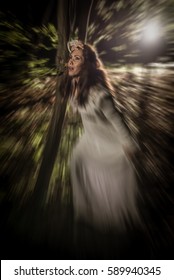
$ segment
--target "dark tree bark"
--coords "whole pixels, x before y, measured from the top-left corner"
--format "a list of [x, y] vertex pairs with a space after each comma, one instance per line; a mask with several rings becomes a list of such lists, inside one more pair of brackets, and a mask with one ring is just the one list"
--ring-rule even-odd
[[45, 146], [38, 176], [35, 186], [33, 197], [35, 201], [41, 205], [44, 205], [51, 176], [57, 154], [59, 147], [65, 115], [67, 103], [67, 96], [61, 97], [59, 90], [59, 85], [62, 78], [60, 74], [64, 69], [65, 62], [67, 57], [67, 41], [69, 40], [73, 27], [70, 18], [68, 14], [70, 11], [72, 4], [71, 0], [59, 0], [58, 3], [58, 11], [57, 15], [58, 23], [58, 37], [59, 41], [57, 53], [58, 73], [56, 93], [56, 101], [53, 110], [52, 119], [51, 119], [45, 144]]

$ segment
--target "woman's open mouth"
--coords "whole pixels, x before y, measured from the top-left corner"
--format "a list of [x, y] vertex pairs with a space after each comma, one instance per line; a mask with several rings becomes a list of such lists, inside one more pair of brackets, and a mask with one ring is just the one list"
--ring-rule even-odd
[[74, 67], [68, 67], [68, 71], [73, 71], [74, 69]]

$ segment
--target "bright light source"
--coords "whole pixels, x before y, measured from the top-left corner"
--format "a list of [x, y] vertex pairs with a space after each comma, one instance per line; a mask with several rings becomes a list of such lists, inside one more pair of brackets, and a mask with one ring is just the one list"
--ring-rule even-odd
[[148, 43], [152, 43], [157, 41], [159, 38], [161, 34], [160, 26], [159, 26], [158, 22], [154, 21], [150, 22], [146, 25], [146, 26], [144, 30], [144, 41]]

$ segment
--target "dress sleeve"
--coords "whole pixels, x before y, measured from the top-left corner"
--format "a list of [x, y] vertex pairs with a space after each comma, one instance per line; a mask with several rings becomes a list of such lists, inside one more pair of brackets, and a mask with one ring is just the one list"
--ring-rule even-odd
[[109, 94], [106, 93], [101, 99], [100, 104], [100, 109], [109, 122], [112, 124], [113, 128], [117, 133], [119, 138], [120, 138], [120, 143], [121, 141], [123, 147], [127, 149], [132, 149], [130, 150], [135, 151], [137, 148], [136, 144], [130, 134], [128, 129], [125, 124], [117, 110], [116, 110], [113, 99], [112, 98]]

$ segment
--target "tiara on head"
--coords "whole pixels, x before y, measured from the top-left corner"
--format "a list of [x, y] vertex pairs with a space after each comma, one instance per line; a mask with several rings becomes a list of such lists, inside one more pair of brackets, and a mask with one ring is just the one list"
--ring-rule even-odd
[[70, 53], [76, 49], [77, 48], [78, 49], [82, 49], [83, 50], [84, 49], [84, 45], [82, 41], [76, 40], [71, 40], [73, 41], [69, 41], [67, 44], [68, 50]]

